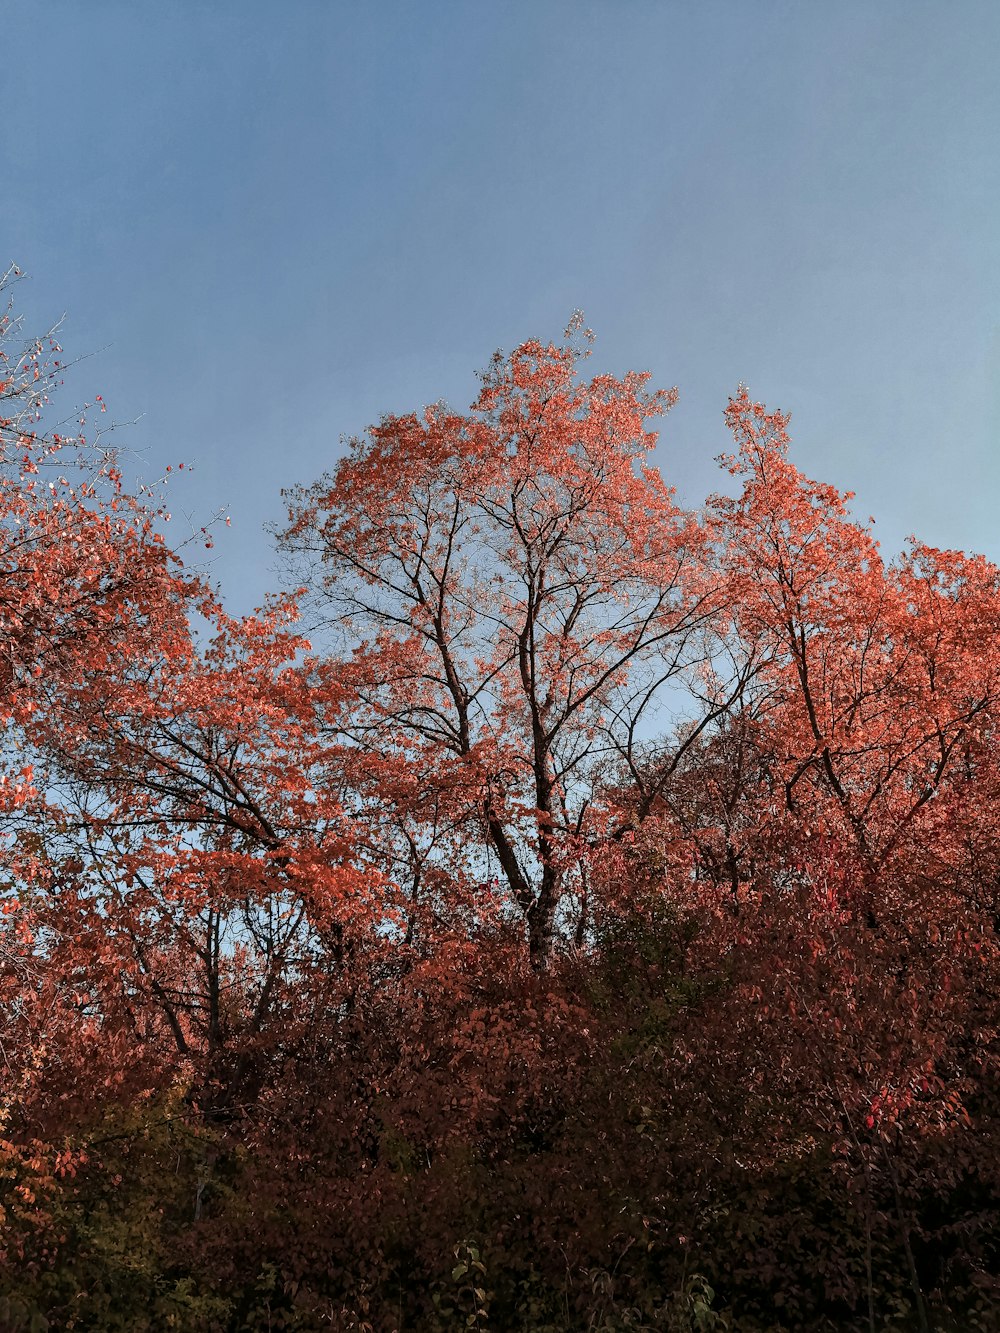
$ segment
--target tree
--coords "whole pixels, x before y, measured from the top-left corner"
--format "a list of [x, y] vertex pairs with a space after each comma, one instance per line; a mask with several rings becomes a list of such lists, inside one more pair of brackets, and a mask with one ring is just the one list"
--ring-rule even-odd
[[[0, 319], [0, 718], [4, 727], [0, 805], [4, 818], [3, 855], [7, 871], [2, 889], [5, 926], [4, 985], [9, 1000], [4, 1041], [9, 1093], [36, 1078], [40, 1056], [60, 1029], [67, 992], [50, 966], [46, 928], [38, 911], [49, 876], [37, 829], [46, 807], [43, 778], [34, 771], [32, 733], [53, 721], [49, 701], [80, 691], [92, 669], [119, 654], [130, 625], [141, 625], [160, 601], [164, 582], [174, 577], [168, 552], [154, 529], [164, 513], [150, 493], [127, 493], [114, 451], [105, 447], [100, 430], [90, 442], [86, 437], [86, 408], [73, 416], [74, 433], [44, 427], [50, 395], [62, 378], [61, 351], [54, 332], [39, 338], [25, 337], [11, 299]], [[12, 266], [0, 280], [0, 290], [8, 293], [20, 274]]]
[[730, 404], [726, 415], [739, 449], [726, 463], [745, 482], [739, 498], [714, 502], [726, 543], [725, 564], [729, 625], [723, 633], [744, 660], [756, 663], [752, 696], [742, 695], [739, 704], [778, 761], [775, 772], [786, 811], [801, 809], [816, 833], [829, 826], [841, 829], [871, 872], [886, 867], [928, 813], [928, 808], [961, 776], [963, 755], [987, 732], [1000, 695], [1000, 669], [991, 644], [1000, 613], [1000, 573], [986, 560], [914, 543], [887, 566], [869, 529], [849, 517], [850, 495], [804, 477], [788, 459], [787, 417], [768, 411], [742, 391]]
[[[524, 922], [534, 965], [544, 966], [561, 935], [587, 936], [587, 849], [611, 814], [599, 798], [600, 777], [616, 762], [634, 763], [644, 725], [677, 682], [701, 661], [715, 589], [704, 564], [709, 535], [695, 517], [680, 508], [647, 457], [657, 440], [648, 422], [671, 407], [676, 393], [648, 390], [648, 375], [581, 377], [578, 352], [569, 340], [562, 348], [528, 341], [506, 359], [498, 354], [469, 413], [459, 414], [439, 405], [409, 416], [388, 417], [358, 440], [331, 475], [290, 493], [290, 523], [281, 538], [285, 550], [307, 559], [307, 579], [351, 644], [357, 704], [342, 739], [365, 749], [368, 764], [383, 776], [380, 794], [415, 847], [419, 834], [405, 823], [417, 795], [391, 793], [402, 772], [426, 772], [434, 796], [453, 784], [451, 825], [489, 857], [475, 866], [481, 880], [488, 862], [498, 867], [509, 910]], [[440, 839], [428, 834], [439, 864], [450, 858]]]
[[[278, 1045], [291, 1043], [301, 1021], [295, 1010], [318, 1000], [310, 982], [322, 977], [331, 1004], [360, 980], [362, 935], [390, 909], [389, 894], [353, 871], [340, 813], [337, 778], [317, 740], [316, 699], [330, 712], [332, 691], [309, 689], [309, 665], [294, 665], [305, 643], [290, 627], [291, 609], [280, 605], [238, 622], [226, 617], [200, 585], [165, 584], [156, 616], [131, 625], [115, 653], [90, 666], [77, 686], [46, 695], [37, 724], [26, 731], [46, 793], [41, 829], [22, 842], [18, 871], [25, 881], [45, 886], [35, 909], [52, 942], [52, 960], [101, 1029], [122, 1028], [153, 1063], [154, 1079], [182, 1074], [201, 1105], [220, 1112], [258, 1088]], [[212, 635], [201, 643], [191, 629], [195, 616]]]

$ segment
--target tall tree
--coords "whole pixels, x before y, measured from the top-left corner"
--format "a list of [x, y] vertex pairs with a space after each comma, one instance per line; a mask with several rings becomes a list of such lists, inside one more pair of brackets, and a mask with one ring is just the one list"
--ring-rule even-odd
[[987, 560], [912, 543], [902, 555], [887, 565], [869, 528], [852, 519], [847, 508], [852, 495], [804, 477], [788, 459], [787, 417], [767, 410], [741, 391], [726, 411], [739, 451], [726, 462], [744, 486], [737, 499], [715, 501], [724, 542], [730, 640], [743, 660], [757, 663], [753, 692], [740, 700], [743, 717], [752, 717], [776, 760], [781, 803], [790, 813], [799, 808], [816, 833], [838, 825], [872, 873], [885, 866], [938, 798], [962, 775], [967, 748], [992, 729], [990, 721], [1000, 700], [1000, 670], [991, 646], [1000, 613], [1000, 574]]
[[461, 783], [463, 807], [450, 818], [497, 868], [508, 904], [524, 921], [533, 963], [544, 966], [562, 932], [585, 935], [587, 906], [586, 846], [609, 818], [599, 798], [600, 779], [616, 761], [634, 762], [642, 733], [675, 682], [702, 660], [714, 589], [704, 561], [709, 535], [695, 517], [681, 509], [647, 456], [657, 440], [648, 423], [673, 405], [675, 391], [649, 391], [647, 374], [581, 376], [578, 353], [569, 339], [563, 347], [526, 342], [507, 358], [497, 356], [470, 411], [462, 415], [438, 404], [419, 415], [389, 417], [353, 443], [348, 457], [315, 485], [290, 492], [290, 524], [281, 536], [285, 550], [307, 558], [307, 579], [352, 648], [358, 707], [343, 738], [364, 749], [399, 824], [407, 812], [391, 795], [398, 773], [423, 771], [436, 792]]

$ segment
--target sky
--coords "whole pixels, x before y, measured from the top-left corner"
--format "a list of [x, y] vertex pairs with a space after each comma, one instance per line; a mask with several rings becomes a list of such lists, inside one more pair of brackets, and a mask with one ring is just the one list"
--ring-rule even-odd
[[1000, 556], [1000, 78], [1000, 5], [994, 0], [811, 0], [515, 0], [170, 2], [51, 1], [5, 9], [6, 84], [0, 144], [0, 255], [31, 275], [16, 294], [30, 329], [42, 331], [65, 313], [61, 339], [74, 366], [61, 393], [63, 407], [102, 394], [131, 468], [150, 480], [184, 461], [170, 485], [174, 542], [224, 508], [232, 520], [203, 559], [234, 613], [248, 612], [281, 582], [266, 524], [282, 519], [281, 488], [318, 478], [369, 423], [443, 399], [464, 409], [492, 352], [532, 337], [557, 340], [577, 307], [595, 331], [594, 371], [651, 370], [654, 384], [680, 387], [680, 402], [664, 423], [655, 461], [692, 506], [725, 483], [713, 459], [729, 445], [721, 413], [738, 384], [792, 415], [793, 459], [807, 474], [857, 492], [856, 515], [873, 518], [886, 555], [907, 538]]

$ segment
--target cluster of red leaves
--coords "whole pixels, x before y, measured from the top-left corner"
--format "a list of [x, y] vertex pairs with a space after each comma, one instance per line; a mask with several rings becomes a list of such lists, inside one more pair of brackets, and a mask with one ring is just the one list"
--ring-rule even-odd
[[[140, 1328], [736, 1328], [929, 1326], [943, 1310], [988, 1329], [1000, 1201], [997, 1152], [1000, 572], [984, 560], [916, 545], [889, 564], [842, 494], [802, 476], [788, 459], [787, 420], [738, 393], [728, 408], [738, 493], [687, 513], [650, 463], [651, 421], [673, 403], [641, 375], [582, 377], [578, 350], [528, 343], [494, 363], [472, 410], [383, 419], [324, 480], [291, 494], [284, 548], [302, 563], [304, 590], [237, 621], [165, 543], [152, 497], [128, 494], [111, 453], [39, 428], [45, 387], [59, 372], [55, 343], [23, 342], [9, 313], [0, 338], [0, 707], [4, 721], [0, 1058], [0, 1317], [13, 1327]], [[321, 625], [318, 648], [299, 632], [300, 604]]]

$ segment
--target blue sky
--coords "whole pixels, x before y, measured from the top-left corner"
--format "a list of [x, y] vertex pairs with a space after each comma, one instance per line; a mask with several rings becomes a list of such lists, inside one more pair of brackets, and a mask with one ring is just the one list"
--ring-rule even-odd
[[792, 410], [796, 462], [811, 474], [852, 489], [890, 554], [907, 534], [1000, 557], [996, 517], [1000, 473], [1000, 5], [993, 0], [772, 3], [768, 0], [417, 2], [50, 3], [6, 9], [0, 251], [32, 274], [18, 296], [35, 328], [67, 312], [63, 340], [69, 354], [101, 351], [73, 371], [63, 401], [102, 394], [117, 420], [142, 419], [123, 436], [149, 477], [182, 460], [195, 468], [171, 487], [177, 533], [227, 505], [233, 526], [220, 534], [210, 567], [235, 611], [250, 610], [278, 580], [264, 521], [281, 517], [280, 487], [314, 478], [337, 459], [341, 436], [441, 397], [465, 407], [492, 352], [530, 336], [557, 337], [577, 306], [597, 333], [594, 369], [644, 368], [682, 393], [657, 450], [662, 472], [691, 504], [722, 483], [712, 458], [728, 446], [721, 411], [739, 380], [770, 405]]

